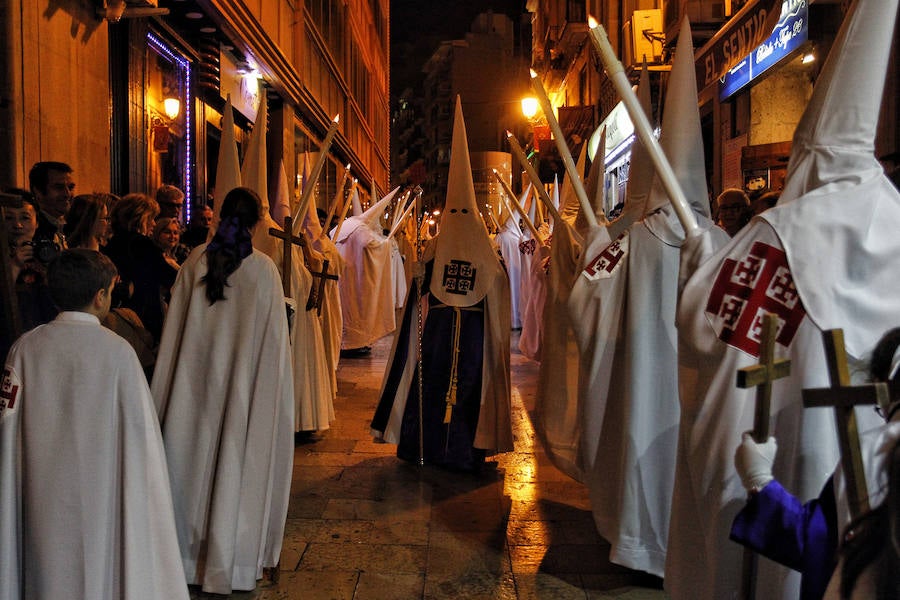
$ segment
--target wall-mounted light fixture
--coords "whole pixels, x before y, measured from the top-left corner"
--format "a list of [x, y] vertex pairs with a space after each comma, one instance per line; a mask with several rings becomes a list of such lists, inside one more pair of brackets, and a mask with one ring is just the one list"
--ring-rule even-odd
[[180, 113], [181, 103], [179, 99], [175, 97], [166, 97], [163, 101], [163, 111], [170, 121], [174, 121]]
[[539, 108], [539, 103], [536, 97], [529, 96], [522, 98], [521, 103], [522, 111], [525, 118], [531, 120], [536, 116]]

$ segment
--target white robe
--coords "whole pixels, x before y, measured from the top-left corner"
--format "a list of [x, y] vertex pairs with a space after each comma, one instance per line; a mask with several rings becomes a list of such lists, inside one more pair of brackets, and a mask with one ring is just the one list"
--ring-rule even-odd
[[392, 268], [391, 245], [384, 235], [360, 217], [350, 217], [342, 224], [339, 238], [334, 241], [345, 262], [343, 274], [338, 283], [340, 293], [343, 325], [342, 348], [349, 349], [367, 347], [396, 328], [394, 292], [392, 288]]
[[524, 239], [514, 219], [510, 217], [498, 233], [495, 239], [505, 263], [510, 284], [511, 296], [511, 327], [518, 330], [522, 327], [520, 299], [520, 283], [522, 268], [522, 255], [519, 250], [519, 243]]
[[575, 239], [575, 230], [566, 221], [555, 227], [550, 253], [549, 272], [546, 279], [546, 298], [543, 306], [542, 341], [542, 359], [540, 364], [534, 421], [535, 431], [552, 463], [564, 473], [579, 481], [584, 480], [578, 450], [581, 434], [581, 424], [578, 393], [580, 373], [578, 348], [573, 330], [573, 322], [567, 310], [567, 302], [574, 281], [580, 272], [582, 247]]
[[[333, 401], [336, 391], [336, 381], [332, 376], [323, 334], [322, 323], [314, 309], [307, 312], [306, 307], [312, 285], [319, 285], [304, 263], [304, 254], [301, 248], [292, 245], [291, 293], [295, 309], [290, 333], [291, 337], [292, 369], [294, 380], [295, 414], [295, 431], [323, 431], [329, 429], [334, 417]], [[284, 245], [283, 241], [270, 235], [269, 228], [282, 229], [265, 214], [254, 232], [253, 245], [272, 259], [280, 273], [282, 269]]]
[[[537, 361], [541, 361], [542, 343], [543, 309], [546, 297], [546, 278], [545, 263], [549, 256], [549, 247], [538, 243], [532, 238], [526, 242], [531, 253], [526, 251], [522, 255], [522, 269], [520, 287], [525, 303], [522, 307], [522, 327], [518, 346], [521, 353], [531, 359]], [[527, 294], [523, 293], [527, 289]]]
[[408, 289], [404, 264], [404, 259], [396, 239], [392, 237], [386, 242], [390, 245], [391, 259], [391, 288], [393, 296], [393, 305], [396, 310], [402, 309], [406, 301]]
[[[583, 459], [594, 519], [600, 534], [611, 543], [611, 560], [617, 564], [662, 576], [664, 571], [679, 421], [675, 313], [683, 232], [671, 206], [666, 205], [627, 229], [607, 247], [592, 238], [591, 254], [585, 253], [585, 265], [569, 297], [569, 308], [581, 352], [585, 386], [583, 390]], [[711, 229], [713, 223], [696, 213], [702, 228]]]
[[0, 395], [0, 583], [1, 600], [26, 600], [44, 598], [89, 598], [98, 600], [187, 599], [188, 592], [180, 560], [165, 456], [153, 402], [142, 370], [133, 349], [123, 339], [101, 325], [95, 316], [80, 312], [63, 312], [52, 322], [24, 334], [10, 352]]
[[[673, 599], [734, 598], [740, 591], [742, 547], [729, 540], [730, 525], [747, 496], [734, 466], [734, 452], [743, 432], [753, 428], [755, 390], [735, 388], [736, 370], [756, 364], [758, 359], [737, 347], [752, 345], [759, 327], [745, 318], [754, 314], [744, 310], [742, 319], [730, 323], [751, 291], [756, 290], [750, 305], [762, 303], [786, 322], [780, 327], [776, 355], [791, 359], [791, 375], [772, 383], [771, 434], [777, 438], [779, 446], [773, 472], [784, 487], [800, 498], [816, 497], [840, 458], [832, 409], [803, 409], [801, 389], [830, 386], [820, 330], [808, 316], [797, 294], [782, 244], [772, 227], [758, 216], [736, 238], [696, 269], [683, 292], [677, 318], [679, 338], [679, 381], [681, 400], [680, 435], [666, 567], [666, 588]], [[760, 558], [757, 583], [758, 598], [796, 598], [799, 593], [799, 574]], [[876, 426], [879, 417], [870, 409], [856, 409], [860, 432]], [[855, 384], [860, 382], [859, 374], [865, 372], [865, 360], [848, 356]], [[719, 339], [717, 331], [732, 330], [731, 346]]]
[[205, 245], [194, 250], [181, 269], [173, 289], [151, 389], [160, 415], [169, 467], [182, 560], [189, 584], [202, 584], [204, 591], [225, 594], [235, 590], [253, 590], [264, 568], [278, 564], [287, 512], [293, 461], [294, 399], [288, 329], [280, 277], [273, 261], [255, 249], [230, 276], [224, 299], [210, 306], [200, 279], [207, 271]]

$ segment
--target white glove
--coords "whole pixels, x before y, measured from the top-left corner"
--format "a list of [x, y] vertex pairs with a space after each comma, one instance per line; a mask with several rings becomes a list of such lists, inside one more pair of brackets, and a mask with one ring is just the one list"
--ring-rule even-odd
[[765, 443], [761, 444], [755, 442], [750, 432], [743, 432], [742, 437], [742, 442], [737, 448], [735, 454], [735, 467], [747, 492], [758, 492], [773, 479], [772, 469], [777, 449], [777, 444], [774, 437], [769, 437]]

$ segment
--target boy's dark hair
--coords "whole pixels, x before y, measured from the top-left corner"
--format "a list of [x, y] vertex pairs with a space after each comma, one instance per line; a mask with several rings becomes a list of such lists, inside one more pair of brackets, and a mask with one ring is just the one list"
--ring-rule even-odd
[[74, 171], [67, 163], [52, 161], [36, 162], [29, 173], [29, 183], [31, 191], [39, 190], [44, 193], [49, 180], [49, 172], [56, 171], [68, 174]]
[[116, 267], [108, 257], [96, 251], [84, 249], [74, 249], [64, 251], [48, 265], [48, 285], [51, 296], [59, 311], [80, 311], [89, 305], [98, 290], [107, 288], [117, 275]]

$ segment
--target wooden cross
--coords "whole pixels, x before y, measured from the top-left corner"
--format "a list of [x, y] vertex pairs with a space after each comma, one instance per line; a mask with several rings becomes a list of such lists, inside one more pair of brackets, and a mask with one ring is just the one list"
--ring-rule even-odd
[[774, 314], [766, 313], [763, 317], [759, 353], [759, 363], [751, 367], [746, 367], [738, 370], [736, 387], [743, 388], [756, 387], [756, 399], [754, 420], [753, 437], [757, 443], [765, 443], [769, 436], [769, 430], [771, 395], [772, 382], [790, 374], [790, 359], [775, 359], [775, 341], [777, 334], [778, 318]]
[[886, 406], [890, 396], [889, 384], [879, 383], [851, 387], [842, 329], [823, 331], [823, 337], [831, 384], [829, 388], [806, 389], [802, 391], [804, 407], [834, 407], [841, 454], [841, 463], [845, 478], [848, 502], [852, 516], [856, 518], [869, 510], [868, 493], [860, 446], [854, 407], [858, 405], [875, 404]]
[[[756, 387], [756, 398], [753, 429], [752, 436], [757, 443], [765, 443], [769, 436], [771, 393], [772, 381], [785, 377], [790, 374], [790, 361], [786, 359], [775, 359], [775, 344], [778, 326], [778, 318], [775, 314], [767, 313], [763, 316], [759, 350], [759, 364], [738, 370], [736, 385], [740, 388]], [[755, 586], [756, 582], [757, 554], [745, 547], [743, 557], [743, 599], [752, 600], [756, 597]]]
[[[7, 335], [11, 344], [22, 334], [22, 326], [15, 287], [15, 283], [12, 277], [12, 265], [9, 251], [10, 247], [6, 229], [4, 210], [8, 208], [20, 208], [24, 205], [22, 198], [16, 195], [0, 193], [0, 252], [2, 256], [0, 260], [0, 296], [3, 300], [3, 308], [0, 317], [0, 335]], [[5, 360], [5, 356], [0, 356], [0, 360]]]
[[319, 272], [310, 271], [312, 275], [319, 278], [318, 283], [311, 288], [306, 307], [306, 311], [316, 308], [317, 315], [321, 315], [322, 306], [324, 295], [324, 289], [327, 280], [338, 281], [338, 276], [333, 274], [328, 273], [330, 262], [325, 258], [322, 263], [322, 270]]
[[269, 227], [268, 234], [283, 241], [282, 274], [282, 280], [284, 295], [290, 299], [291, 296], [292, 256], [293, 253], [292, 248], [294, 244], [303, 247], [307, 246], [304, 238], [300, 236], [296, 236], [292, 234], [292, 216], [284, 216], [284, 229], [280, 230], [274, 227]]

